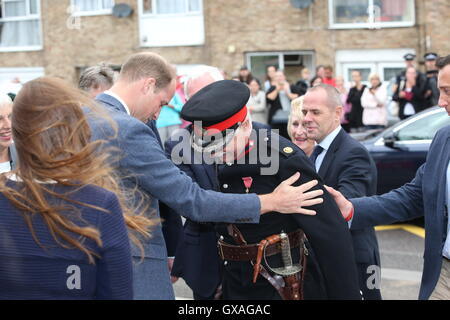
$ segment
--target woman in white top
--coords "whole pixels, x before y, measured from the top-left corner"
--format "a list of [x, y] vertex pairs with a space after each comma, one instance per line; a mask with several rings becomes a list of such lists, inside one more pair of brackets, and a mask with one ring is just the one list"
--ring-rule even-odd
[[9, 148], [11, 146], [12, 140], [11, 124], [12, 104], [13, 104], [11, 98], [7, 95], [0, 95], [0, 173], [11, 171], [11, 160]]
[[249, 108], [252, 118], [252, 120], [258, 122], [262, 123], [267, 124], [266, 96], [264, 91], [261, 90], [259, 81], [257, 79], [253, 78], [249, 84], [250, 92], [250, 97], [247, 103], [247, 107]]
[[387, 100], [387, 92], [386, 88], [382, 83], [378, 74], [371, 74], [368, 79], [371, 85], [370, 87], [366, 87], [362, 95], [361, 100], [361, 104], [363, 108], [363, 116], [362, 121], [365, 127], [369, 129], [373, 129], [384, 128], [387, 124], [387, 113], [385, 105]]

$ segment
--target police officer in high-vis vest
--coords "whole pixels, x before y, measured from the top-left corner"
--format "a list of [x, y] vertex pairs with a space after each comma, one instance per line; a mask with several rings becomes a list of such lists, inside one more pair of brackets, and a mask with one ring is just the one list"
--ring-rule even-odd
[[[280, 215], [272, 212], [262, 215], [259, 224], [218, 224], [217, 228], [220, 238], [218, 242], [218, 251], [224, 265], [224, 271], [222, 287], [224, 299], [279, 299], [296, 300], [304, 298], [304, 286], [314, 285], [318, 273], [323, 280], [323, 297], [329, 299], [361, 299], [351, 238], [346, 221], [342, 217], [335, 203], [320, 182], [314, 189], [324, 191], [323, 203], [311, 202], [311, 209], [316, 211], [317, 215]], [[193, 129], [189, 141], [190, 146], [206, 161], [214, 161], [219, 185], [223, 193], [250, 193], [262, 194], [271, 192], [284, 180], [299, 172], [301, 176], [296, 185], [315, 180], [321, 181], [310, 161], [301, 149], [287, 140], [257, 124], [252, 125], [251, 116], [246, 106], [250, 93], [246, 85], [236, 81], [224, 80], [210, 84], [195, 94], [184, 106], [181, 115], [185, 120], [193, 122]], [[312, 277], [306, 267], [313, 251], [316, 266]]]

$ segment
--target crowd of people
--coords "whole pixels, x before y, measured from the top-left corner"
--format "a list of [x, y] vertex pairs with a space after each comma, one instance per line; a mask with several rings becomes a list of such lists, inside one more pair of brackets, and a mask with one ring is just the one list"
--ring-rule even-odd
[[[327, 65], [320, 65], [316, 67], [315, 74], [311, 74], [310, 70], [306, 67], [301, 69], [300, 78], [295, 82], [289, 83], [283, 71], [272, 65], [266, 66], [266, 77], [263, 87], [259, 80], [253, 76], [246, 66], [242, 67], [234, 79], [245, 83], [249, 85], [253, 82], [252, 97], [256, 95], [256, 90], [260, 91], [259, 96], [265, 91], [266, 107], [263, 108], [262, 99], [257, 99], [258, 103], [255, 112], [260, 122], [267, 123], [273, 127], [283, 130], [276, 125], [281, 120], [285, 119], [286, 114], [290, 109], [290, 102], [296, 98], [304, 95], [308, 89], [322, 83], [330, 85], [338, 89], [341, 94], [344, 110], [341, 121], [341, 126], [348, 132], [354, 132], [373, 129], [385, 128], [388, 124], [388, 112], [390, 111], [393, 117], [398, 117], [402, 120], [429, 107], [436, 106], [438, 101], [437, 78], [437, 69], [435, 63], [439, 56], [435, 53], [426, 53], [424, 57], [426, 73], [422, 73], [416, 66], [414, 61], [416, 57], [414, 54], [407, 54], [403, 57], [406, 65], [403, 72], [397, 76], [392, 87], [385, 83], [378, 73], [370, 73], [367, 79], [363, 79], [360, 71], [356, 69], [351, 72], [351, 82], [347, 86], [342, 75], [334, 76], [333, 66]], [[391, 109], [387, 104], [392, 101]], [[252, 98], [251, 103], [256, 103]]]
[[[426, 228], [434, 233], [426, 239], [425, 266], [420, 299], [450, 299], [450, 235], [448, 217], [450, 169], [450, 150], [444, 146], [449, 136], [448, 126], [438, 133], [428, 159], [412, 182], [386, 195], [376, 197], [376, 167], [367, 150], [346, 132], [363, 127], [374, 129], [387, 126], [386, 109], [387, 90], [378, 74], [370, 74], [367, 86], [363, 84], [360, 72], [352, 71], [353, 85], [348, 92], [341, 76], [334, 77], [332, 66], [318, 66], [315, 77], [305, 68], [296, 84], [290, 84], [282, 70], [268, 65], [267, 78], [263, 84], [244, 66], [236, 79], [226, 81], [220, 69], [209, 66], [198, 67], [188, 76], [177, 76], [175, 67], [158, 54], [143, 52], [129, 56], [117, 75], [106, 63], [88, 68], [81, 74], [78, 89], [58, 78], [43, 77], [25, 83], [14, 99], [6, 95], [0, 97], [0, 209], [4, 217], [0, 221], [0, 299], [174, 299], [173, 283], [182, 277], [198, 300], [227, 299], [354, 299], [378, 300], [382, 298], [380, 289], [369, 270], [381, 265], [374, 225], [425, 215]], [[450, 56], [437, 59], [437, 54], [426, 54], [428, 75], [421, 74], [412, 63], [414, 55], [406, 55], [407, 67], [397, 78], [392, 98], [399, 103], [399, 118], [405, 118], [435, 104], [445, 108], [450, 116]], [[286, 115], [288, 140], [271, 131], [281, 113]], [[435, 177], [446, 177], [441, 184], [425, 182]]]

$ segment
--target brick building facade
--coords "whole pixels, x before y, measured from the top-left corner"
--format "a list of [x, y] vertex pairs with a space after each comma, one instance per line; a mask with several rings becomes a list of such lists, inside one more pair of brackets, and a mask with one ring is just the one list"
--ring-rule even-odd
[[[5, 9], [12, 4], [12, 0], [0, 0], [2, 6], [0, 48], [0, 83], [15, 73], [25, 79], [41, 74], [61, 77], [76, 82], [80, 69], [104, 60], [119, 66], [129, 54], [148, 50], [160, 53], [170, 61], [184, 68], [198, 64], [207, 64], [221, 67], [230, 74], [244, 64], [249, 65], [254, 73], [262, 77], [265, 65], [275, 63], [284, 68], [291, 80], [297, 78], [302, 67], [314, 68], [318, 63], [335, 65], [336, 73], [347, 76], [351, 69], [360, 69], [366, 72], [381, 72], [386, 79], [403, 66], [402, 57], [405, 52], [414, 51], [420, 59], [426, 51], [434, 51], [444, 55], [450, 53], [450, 43], [448, 35], [450, 28], [450, 0], [316, 0], [306, 9], [295, 8], [289, 0], [105, 0], [18, 0], [28, 8], [27, 14], [37, 26], [35, 31], [26, 31], [22, 28], [16, 38], [8, 39], [7, 30], [13, 30], [9, 16], [15, 15]], [[112, 16], [110, 6], [121, 3], [128, 4], [133, 10], [131, 16], [123, 18]], [[85, 4], [90, 1], [95, 4], [94, 11], [71, 13], [70, 5], [80, 3]], [[23, 46], [18, 39], [32, 32], [36, 32], [34, 47]], [[178, 8], [165, 7], [168, 2], [175, 3]]]

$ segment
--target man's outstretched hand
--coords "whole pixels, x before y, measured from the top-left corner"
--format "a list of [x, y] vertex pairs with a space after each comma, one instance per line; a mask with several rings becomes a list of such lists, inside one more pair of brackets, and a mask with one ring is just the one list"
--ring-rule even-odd
[[352, 215], [354, 210], [353, 205], [350, 201], [345, 198], [340, 192], [331, 187], [327, 186], [324, 186], [327, 190], [333, 197], [340, 210], [342, 215], [346, 221], [350, 220], [350, 215]]
[[317, 213], [313, 210], [305, 209], [305, 207], [309, 207], [323, 202], [323, 198], [319, 197], [323, 194], [323, 190], [318, 190], [308, 191], [318, 184], [318, 180], [313, 180], [296, 187], [292, 186], [300, 177], [300, 173], [296, 173], [291, 177], [282, 182], [271, 194], [264, 195], [260, 195], [261, 207], [261, 214], [274, 211], [287, 214], [298, 213], [308, 215], [314, 215]]

